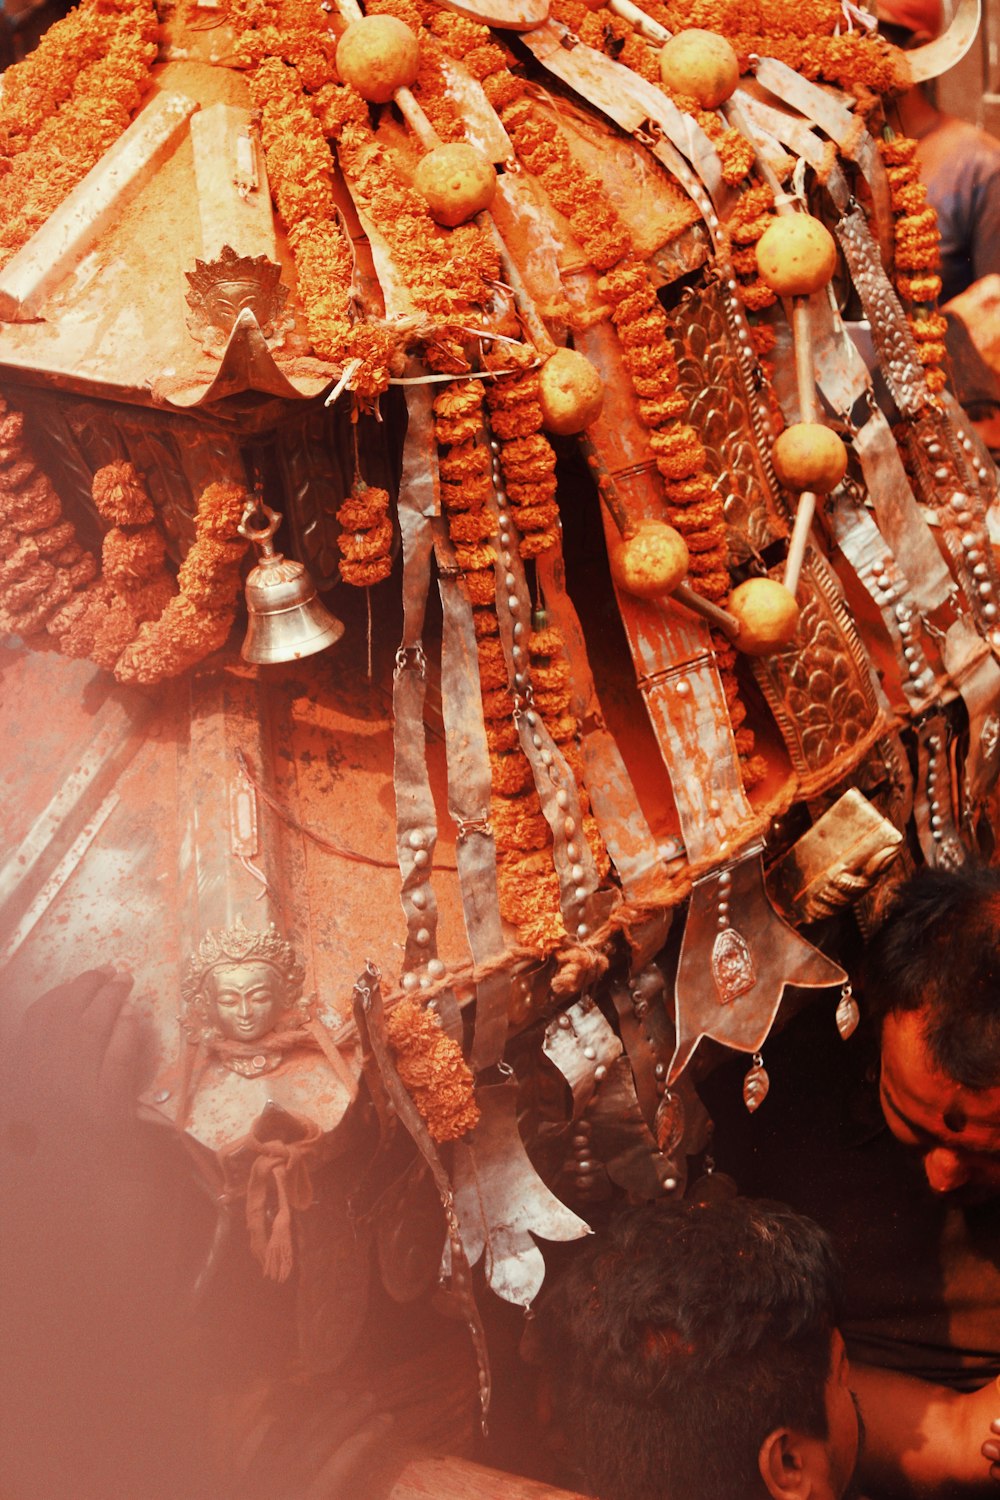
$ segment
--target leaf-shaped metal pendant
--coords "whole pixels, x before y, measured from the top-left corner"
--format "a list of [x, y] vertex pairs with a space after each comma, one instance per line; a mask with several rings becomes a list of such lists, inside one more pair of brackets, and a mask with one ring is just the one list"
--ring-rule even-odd
[[858, 1005], [853, 996], [850, 986], [845, 986], [842, 993], [836, 1012], [836, 1025], [841, 1038], [846, 1041], [855, 1031], [860, 1021], [860, 1014]]
[[684, 1100], [677, 1094], [668, 1089], [664, 1094], [658, 1106], [654, 1123], [654, 1133], [660, 1153], [670, 1158], [674, 1157], [684, 1138], [686, 1119]]
[[745, 1076], [743, 1084], [743, 1098], [747, 1110], [752, 1113], [756, 1111], [767, 1096], [770, 1084], [769, 1077], [759, 1054], [756, 1054], [752, 1065]]

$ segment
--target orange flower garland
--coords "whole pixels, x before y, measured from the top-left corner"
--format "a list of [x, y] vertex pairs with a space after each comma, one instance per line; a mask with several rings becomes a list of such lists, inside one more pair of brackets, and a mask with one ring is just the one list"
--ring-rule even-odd
[[102, 518], [113, 523], [102, 542], [102, 575], [85, 594], [72, 601], [49, 626], [50, 633], [57, 634], [63, 654], [91, 659], [106, 670], [113, 670], [122, 652], [134, 640], [142, 623], [158, 618], [175, 592], [175, 585], [165, 566], [165, 544], [153, 522], [153, 507], [141, 479], [131, 463], [117, 461], [97, 471], [92, 488], [95, 505]]
[[[642, 10], [672, 33], [694, 26], [718, 33], [728, 39], [741, 61], [755, 54], [777, 58], [810, 80], [829, 82], [856, 92], [860, 88], [882, 95], [908, 86], [905, 56], [885, 39], [862, 30], [835, 35], [844, 25], [844, 13], [839, 0], [730, 0], [643, 0]], [[601, 23], [609, 13], [599, 8], [596, 16]]]
[[240, 567], [246, 544], [236, 531], [248, 499], [244, 487], [235, 484], [213, 483], [206, 487], [198, 502], [195, 541], [178, 571], [178, 593], [170, 599], [159, 618], [141, 625], [137, 638], [123, 651], [114, 672], [119, 681], [149, 684], [180, 674], [225, 644], [235, 619], [240, 580]]
[[947, 377], [942, 366], [946, 358], [945, 336], [946, 320], [934, 309], [942, 284], [938, 270], [940, 262], [940, 244], [935, 211], [928, 205], [926, 188], [920, 180], [916, 159], [917, 141], [912, 138], [897, 136], [887, 126], [878, 147], [887, 170], [894, 213], [894, 282], [904, 304], [909, 304], [907, 315], [917, 346], [929, 390], [935, 395], [946, 386]]
[[24, 438], [24, 416], [0, 397], [0, 629], [27, 639], [41, 632], [76, 590], [84, 588], [96, 574], [96, 560], [79, 545], [74, 526], [63, 517], [61, 501], [46, 475], [37, 467]]
[[445, 1033], [435, 1015], [412, 1000], [402, 999], [386, 1013], [386, 1035], [400, 1079], [410, 1094], [433, 1139], [438, 1142], [458, 1140], [477, 1124], [480, 1114], [474, 1091], [474, 1078], [463, 1057], [461, 1047]]
[[537, 357], [529, 346], [502, 344], [485, 359], [488, 367], [523, 365], [523, 372], [498, 377], [487, 386], [486, 396], [493, 434], [500, 442], [499, 457], [511, 513], [520, 536], [519, 550], [523, 558], [535, 557], [555, 546], [559, 536], [559, 515], [556, 497], [555, 452], [542, 430], [543, 416], [539, 399], [539, 376], [531, 367]]
[[382, 488], [365, 487], [359, 481], [336, 513], [342, 529], [338, 539], [338, 547], [341, 553], [340, 576], [345, 583], [360, 587], [367, 587], [384, 580], [390, 575], [392, 567], [391, 551], [393, 530], [389, 512], [389, 493]]
[[[724, 600], [730, 589], [722, 503], [704, 469], [705, 451], [694, 429], [680, 420], [687, 406], [677, 390], [677, 369], [667, 335], [666, 319], [644, 265], [632, 259], [631, 237], [597, 179], [577, 166], [555, 122], [540, 115], [520, 93], [499, 111], [520, 158], [570, 224], [594, 268], [608, 272], [598, 285], [613, 307], [612, 318], [624, 350], [625, 361], [665, 489], [668, 520], [686, 537], [691, 554], [690, 585], [712, 601]], [[490, 41], [486, 27], [443, 12], [432, 20], [432, 29], [445, 46], [479, 79], [489, 98], [493, 76], [500, 67], [507, 73], [503, 52]], [[742, 724], [747, 714], [738, 696], [732, 648], [720, 640], [716, 649], [728, 701], [739, 706], [732, 710], [747, 786], [760, 780], [764, 769], [759, 757], [752, 757], [753, 733]]]
[[[300, 0], [231, 0], [229, 14], [238, 31], [241, 55], [254, 66], [250, 76], [251, 95], [262, 112], [262, 135], [272, 192], [288, 233], [310, 336], [318, 354], [344, 365], [351, 359], [363, 360], [350, 385], [364, 395], [374, 396], [387, 387], [392, 363], [401, 347], [401, 336], [372, 321], [353, 322], [348, 312], [354, 269], [351, 249], [338, 224], [332, 181], [333, 163], [326, 137], [337, 144], [340, 163], [356, 201], [377, 225], [418, 309], [436, 322], [470, 322], [490, 299], [499, 264], [494, 250], [474, 223], [447, 232], [435, 225], [425, 201], [400, 178], [389, 153], [370, 126], [368, 106], [354, 89], [337, 81], [333, 57], [339, 20]], [[439, 85], [436, 105], [431, 101], [433, 68], [425, 65], [423, 72], [429, 102], [448, 135], [457, 134], [457, 115]], [[415, 12], [403, 18], [420, 25]]]
[[87, 0], [48, 29], [37, 51], [6, 71], [0, 102], [0, 266], [21, 248], [127, 127], [150, 81], [150, 67], [156, 55], [157, 18], [152, 0]]
[[342, 366], [353, 358], [361, 361], [351, 383], [361, 395], [375, 395], [387, 387], [395, 343], [387, 331], [374, 323], [351, 323], [349, 305], [353, 274], [353, 251], [339, 222], [332, 184], [332, 159], [320, 125], [307, 102], [296, 69], [275, 58], [267, 58], [249, 76], [250, 95], [261, 114], [261, 133], [272, 194], [285, 227], [295, 263], [299, 298], [304, 309], [310, 340], [318, 355]]
[[[490, 817], [496, 839], [498, 891], [501, 914], [517, 928], [520, 943], [547, 953], [564, 940], [559, 881], [552, 862], [552, 836], [535, 789], [532, 768], [521, 748], [495, 604], [495, 552], [490, 542], [494, 530], [492, 465], [489, 450], [481, 439], [484, 425], [483, 400], [492, 393], [478, 380], [450, 384], [434, 399], [435, 435], [443, 451], [440, 461], [442, 506], [466, 591], [472, 605], [492, 788]], [[533, 634], [530, 646], [534, 707], [567, 757], [580, 726], [569, 711], [569, 670], [564, 660], [552, 661], [562, 651], [555, 631], [548, 631], [543, 639]], [[594, 819], [587, 819], [585, 829], [604, 873], [610, 866]], [[585, 807], [589, 806], [582, 784], [582, 765], [574, 766]], [[515, 412], [520, 403], [512, 400], [502, 411]], [[546, 653], [544, 659], [535, 650], [540, 641]]]

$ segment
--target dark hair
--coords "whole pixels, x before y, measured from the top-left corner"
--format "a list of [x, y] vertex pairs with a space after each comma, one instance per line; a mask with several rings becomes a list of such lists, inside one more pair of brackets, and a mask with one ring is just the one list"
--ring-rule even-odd
[[757, 1461], [761, 1443], [775, 1429], [788, 1424], [815, 1438], [827, 1437], [825, 1387], [831, 1366], [831, 1339], [839, 1313], [839, 1277], [831, 1245], [819, 1226], [780, 1205], [740, 1198], [716, 1203], [657, 1203], [622, 1212], [606, 1231], [585, 1242], [539, 1310], [541, 1348], [551, 1379], [553, 1406], [585, 1482], [604, 1500], [746, 1500], [762, 1487]]
[[1000, 1085], [1000, 870], [966, 864], [954, 870], [923, 869], [901, 887], [887, 917], [869, 944], [864, 963], [866, 1008], [872, 1019], [881, 1022], [889, 1015], [919, 1011], [927, 1013], [922, 1033], [932, 1060], [951, 1079], [970, 1090]]

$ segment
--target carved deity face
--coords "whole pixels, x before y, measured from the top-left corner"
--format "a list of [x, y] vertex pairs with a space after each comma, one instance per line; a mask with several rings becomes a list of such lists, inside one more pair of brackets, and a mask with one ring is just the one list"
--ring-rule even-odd
[[269, 963], [249, 960], [238, 964], [220, 964], [210, 971], [204, 982], [204, 993], [212, 1019], [223, 1034], [236, 1041], [251, 1042], [263, 1036], [274, 1027], [286, 1003], [285, 987], [280, 975]]

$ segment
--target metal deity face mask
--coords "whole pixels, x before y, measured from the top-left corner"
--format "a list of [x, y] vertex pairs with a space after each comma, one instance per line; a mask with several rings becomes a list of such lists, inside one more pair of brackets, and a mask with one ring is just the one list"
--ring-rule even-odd
[[252, 1044], [276, 1029], [301, 1024], [303, 1017], [300, 997], [304, 973], [290, 946], [273, 930], [252, 932], [239, 919], [232, 929], [209, 931], [190, 960], [182, 988], [186, 1025], [201, 1029], [205, 1040]]

